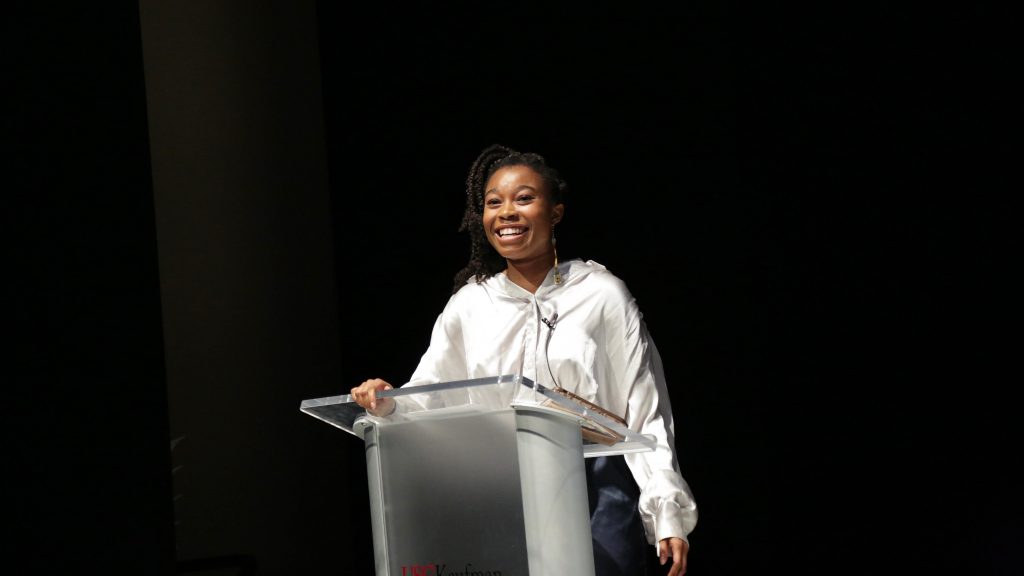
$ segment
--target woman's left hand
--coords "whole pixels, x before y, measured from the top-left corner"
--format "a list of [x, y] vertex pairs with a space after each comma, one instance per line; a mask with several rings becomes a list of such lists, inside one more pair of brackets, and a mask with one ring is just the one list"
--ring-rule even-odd
[[688, 543], [684, 539], [673, 537], [663, 539], [659, 543], [659, 559], [661, 565], [665, 565], [670, 556], [673, 561], [667, 576], [680, 576], [685, 574], [687, 561], [688, 547]]

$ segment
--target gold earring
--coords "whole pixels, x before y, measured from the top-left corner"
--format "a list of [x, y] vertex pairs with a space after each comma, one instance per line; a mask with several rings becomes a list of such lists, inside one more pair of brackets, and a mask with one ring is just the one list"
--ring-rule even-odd
[[554, 225], [552, 225], [552, 232], [551, 241], [554, 254], [554, 281], [556, 285], [562, 285], [562, 277], [558, 268], [558, 257], [557, 252], [556, 239], [554, 235]]

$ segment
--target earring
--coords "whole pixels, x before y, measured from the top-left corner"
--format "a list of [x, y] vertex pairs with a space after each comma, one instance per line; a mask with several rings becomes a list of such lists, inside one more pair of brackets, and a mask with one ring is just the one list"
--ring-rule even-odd
[[552, 227], [552, 232], [551, 241], [554, 254], [554, 281], [556, 285], [562, 285], [562, 277], [558, 268], [558, 257], [557, 252], [556, 239], [554, 235], [554, 224]]

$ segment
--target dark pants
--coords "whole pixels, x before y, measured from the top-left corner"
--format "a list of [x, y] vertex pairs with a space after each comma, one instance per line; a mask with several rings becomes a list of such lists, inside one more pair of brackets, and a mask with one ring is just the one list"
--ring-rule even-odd
[[585, 460], [596, 572], [596, 576], [643, 576], [646, 572], [647, 560], [646, 555], [654, 555], [653, 547], [647, 543], [638, 509], [639, 489], [622, 456], [593, 457]]

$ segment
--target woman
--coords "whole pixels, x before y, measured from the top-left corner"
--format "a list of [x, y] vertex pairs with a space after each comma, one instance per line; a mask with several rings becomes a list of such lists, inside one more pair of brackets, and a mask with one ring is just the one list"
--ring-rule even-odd
[[[657, 448], [652, 452], [586, 459], [595, 561], [598, 575], [641, 575], [646, 570], [645, 546], [655, 544], [662, 565], [672, 558], [669, 576], [684, 574], [689, 545], [686, 537], [696, 524], [697, 514], [692, 494], [681, 475], [674, 452], [673, 421], [659, 353], [648, 333], [640, 312], [624, 283], [602, 266], [592, 261], [558, 262], [554, 230], [564, 216], [565, 181], [541, 156], [496, 145], [486, 148], [471, 167], [467, 181], [467, 205], [461, 229], [469, 232], [473, 244], [469, 264], [456, 275], [453, 295], [435, 323], [430, 344], [408, 385], [461, 380], [516, 372], [548, 387], [561, 387], [626, 418], [630, 429], [657, 437]], [[350, 391], [357, 403], [379, 416], [393, 411], [394, 400], [376, 397], [376, 391], [392, 388], [382, 379], [369, 379]]]

